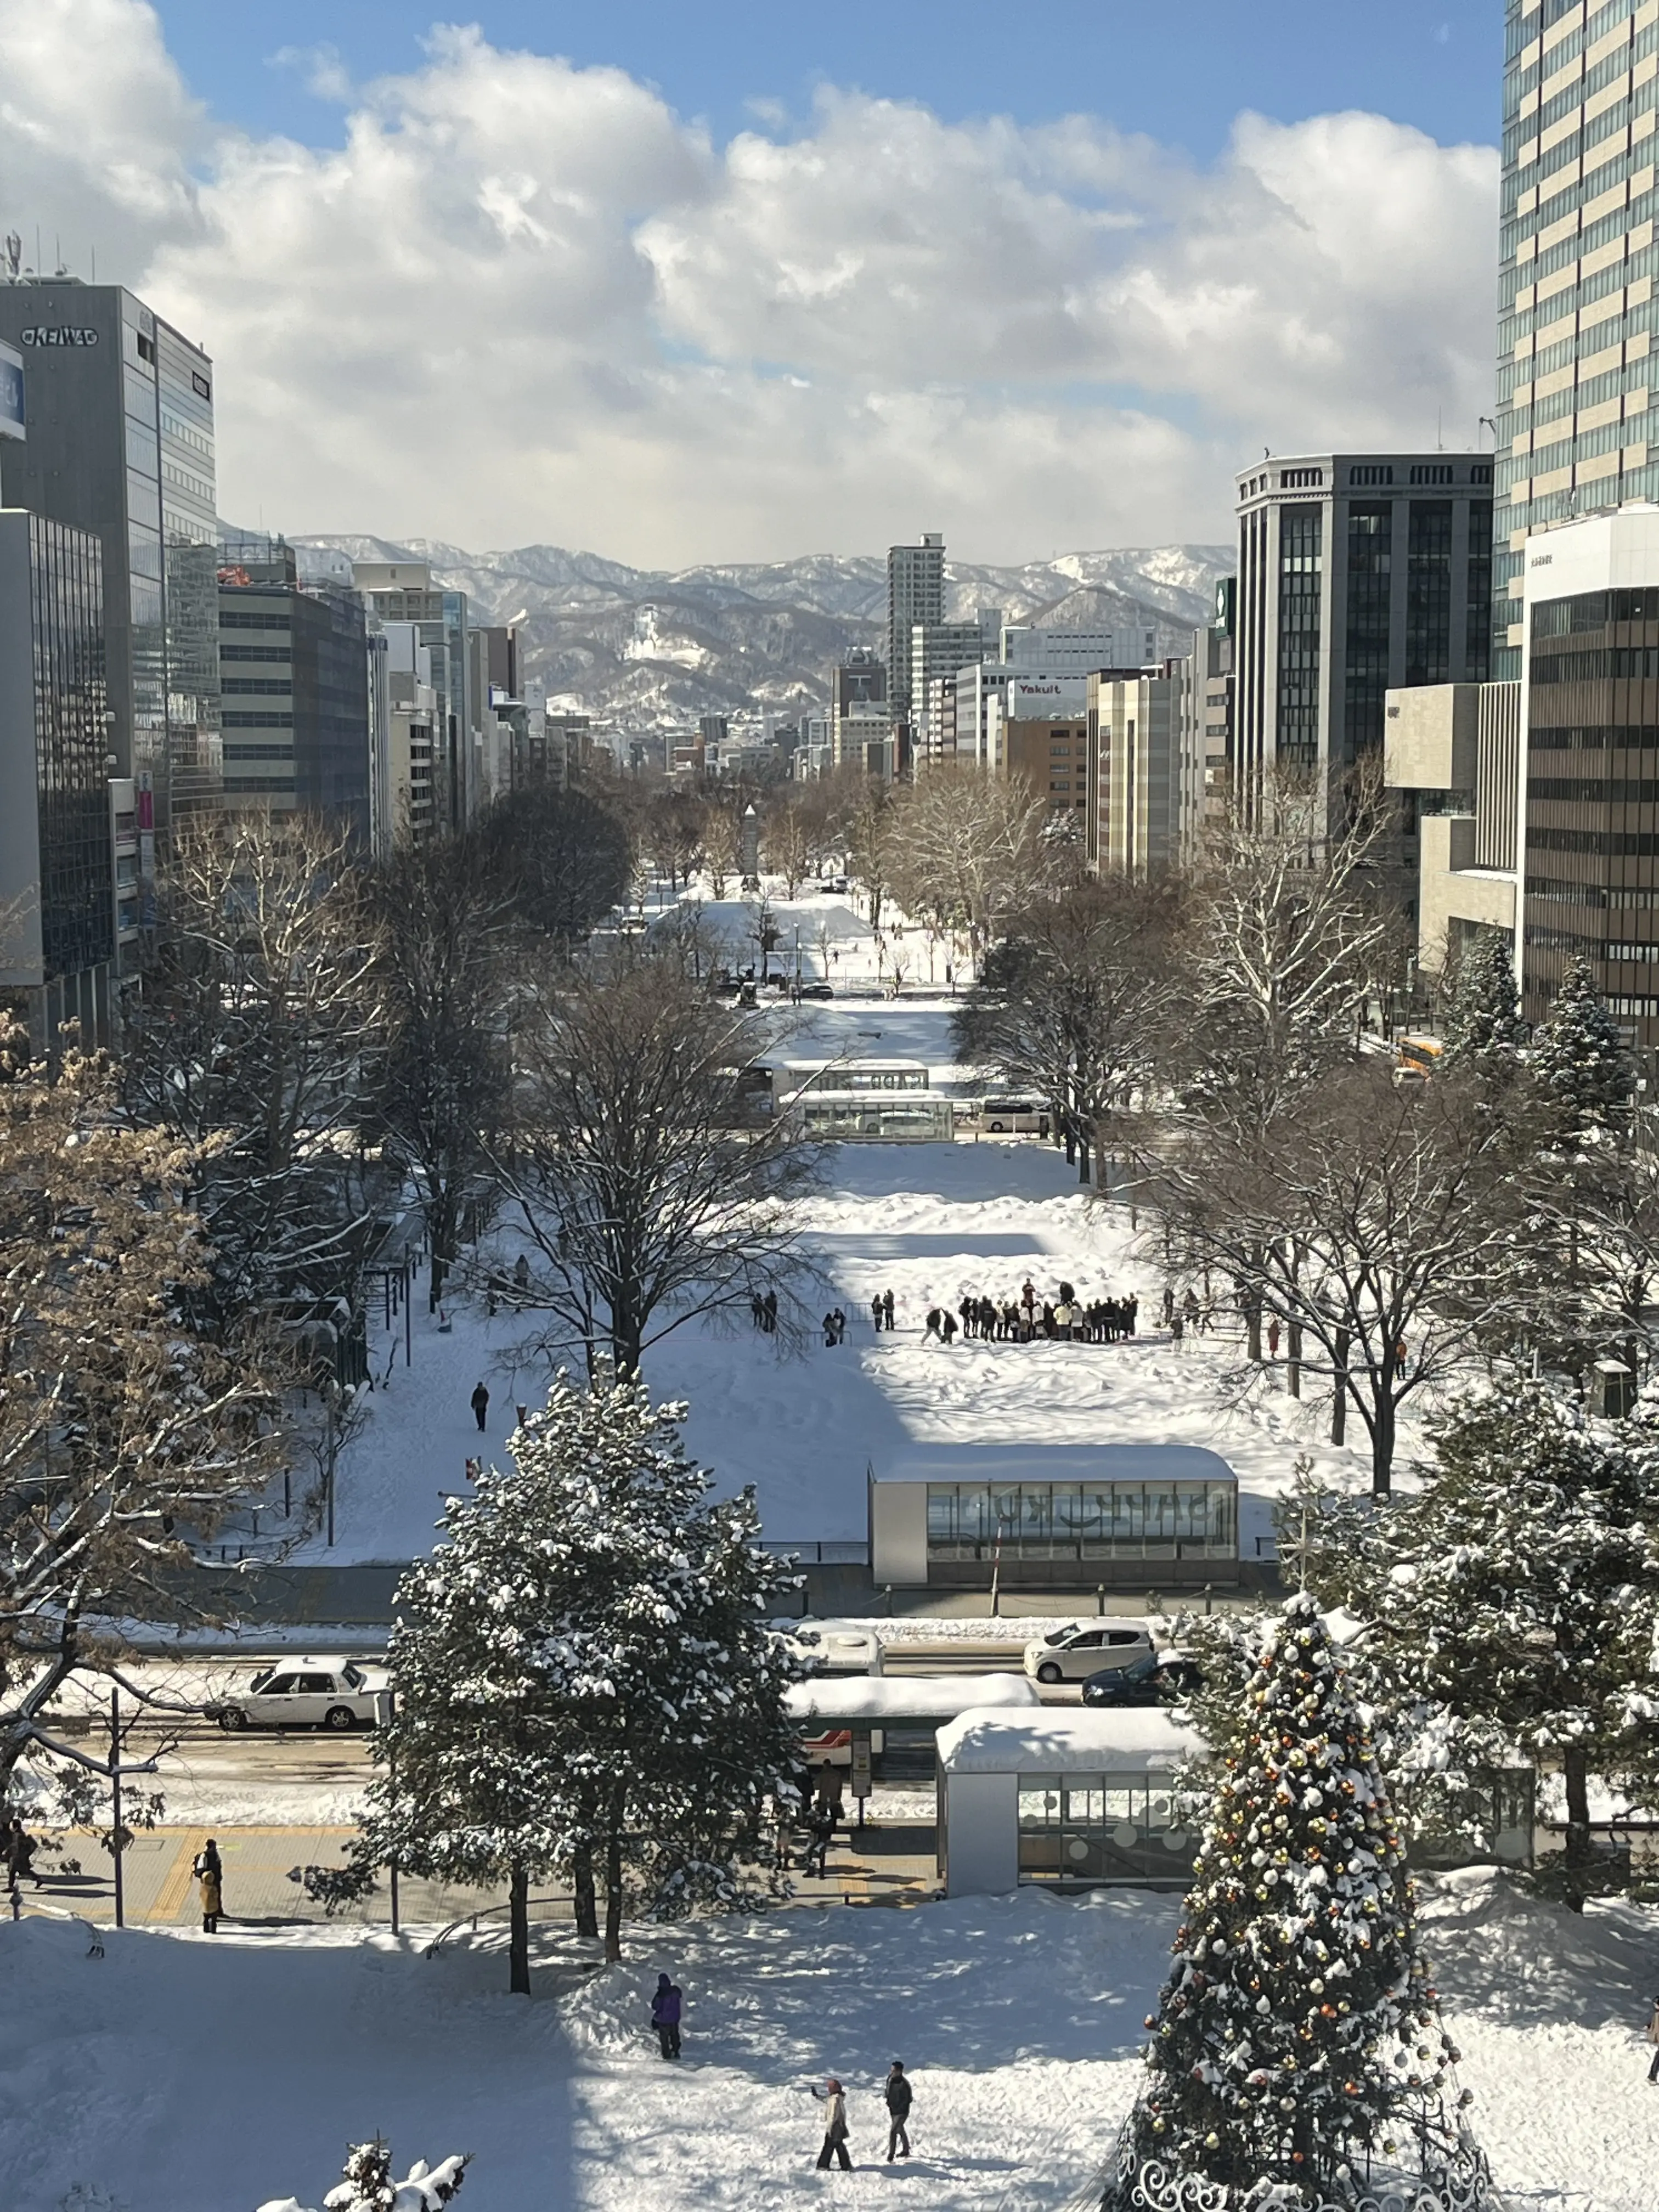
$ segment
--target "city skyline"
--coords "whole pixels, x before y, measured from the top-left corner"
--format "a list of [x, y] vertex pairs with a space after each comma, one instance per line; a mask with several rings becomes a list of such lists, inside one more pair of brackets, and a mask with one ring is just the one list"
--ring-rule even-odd
[[443, 538], [476, 547], [555, 542], [649, 567], [876, 550], [936, 520], [963, 560], [1025, 560], [1073, 548], [1224, 539], [1233, 473], [1264, 447], [1466, 451], [1490, 434], [1498, 156], [1495, 143], [1431, 137], [1479, 118], [1496, 142], [1495, 31], [1477, 13], [1401, 11], [1392, 32], [1293, 43], [1293, 9], [1261, 44], [1285, 93], [1277, 112], [1219, 113], [1228, 47], [1218, 37], [1178, 113], [1145, 32], [1110, 81], [1096, 112], [1065, 112], [1100, 35], [1066, 9], [1048, 17], [1048, 96], [1028, 64], [990, 71], [971, 112], [959, 57], [932, 74], [911, 31], [889, 53], [855, 35], [833, 78], [800, 41], [714, 40], [754, 106], [703, 123], [683, 35], [647, 70], [640, 11], [618, 23], [610, 59], [584, 51], [556, 18], [532, 52], [515, 10], [415, 43], [410, 16], [377, 8], [369, 54], [258, 51], [259, 84], [288, 88], [239, 107], [258, 33], [229, 52], [201, 10], [123, 0], [0, 1], [0, 61], [33, 129], [16, 143], [0, 220], [49, 265], [131, 284], [213, 355], [221, 372], [221, 508], [242, 526]]

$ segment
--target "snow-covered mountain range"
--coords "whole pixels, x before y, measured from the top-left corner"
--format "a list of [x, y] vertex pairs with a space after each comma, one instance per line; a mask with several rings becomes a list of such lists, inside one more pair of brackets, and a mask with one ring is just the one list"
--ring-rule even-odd
[[[850, 647], [884, 642], [885, 557], [814, 556], [769, 564], [710, 564], [673, 572], [635, 569], [591, 554], [544, 544], [478, 554], [439, 541], [318, 535], [296, 538], [310, 569], [334, 568], [340, 558], [428, 562], [442, 586], [467, 592], [476, 621], [514, 626], [520, 633], [521, 679], [544, 681], [551, 700], [625, 729], [683, 728], [707, 713], [748, 720], [768, 714], [786, 720], [825, 708], [830, 667]], [[1187, 650], [1192, 630], [1208, 618], [1215, 580], [1234, 565], [1228, 547], [1200, 544], [1073, 553], [1010, 568], [949, 562], [951, 617], [986, 605], [1001, 606], [1007, 618], [1077, 629], [1157, 625], [1160, 653]]]

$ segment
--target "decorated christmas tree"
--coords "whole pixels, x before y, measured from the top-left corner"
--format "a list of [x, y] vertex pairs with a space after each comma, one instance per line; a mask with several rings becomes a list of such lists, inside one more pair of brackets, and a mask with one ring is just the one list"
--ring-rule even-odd
[[1240, 2212], [1360, 2203], [1386, 2173], [1410, 2176], [1413, 2204], [1477, 2212], [1494, 2200], [1483, 2159], [1465, 2130], [1451, 2070], [1456, 2058], [1415, 1942], [1413, 1888], [1371, 1743], [1313, 1600], [1303, 1594], [1258, 1632], [1239, 1736], [1227, 1756], [1207, 1826], [1147, 2053], [1147, 2081], [1122, 2132], [1103, 2212]]

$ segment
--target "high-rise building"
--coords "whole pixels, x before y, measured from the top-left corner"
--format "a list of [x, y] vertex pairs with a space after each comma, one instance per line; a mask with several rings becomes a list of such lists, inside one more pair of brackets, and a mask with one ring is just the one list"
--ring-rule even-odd
[[1052, 675], [1071, 671], [1085, 673], [1102, 668], [1129, 668], [1153, 664], [1158, 660], [1158, 633], [1155, 624], [1092, 630], [1006, 623], [1000, 627], [1000, 657], [1004, 663], [1020, 668], [1034, 668]]
[[941, 624], [945, 618], [945, 549], [942, 533], [925, 533], [920, 544], [890, 546], [888, 559], [887, 624], [887, 697], [894, 722], [908, 721], [914, 705], [911, 661], [913, 634], [917, 624]]
[[1194, 633], [1192, 651], [1182, 664], [1182, 681], [1178, 842], [1184, 861], [1195, 860], [1206, 832], [1225, 816], [1234, 781], [1234, 645], [1232, 634], [1233, 579], [1228, 578], [1218, 587], [1216, 616], [1210, 626]]
[[1087, 678], [1085, 849], [1090, 866], [1097, 871], [1145, 878], [1165, 872], [1180, 860], [1182, 663], [1172, 661], [1161, 669], [1094, 673]]
[[371, 675], [364, 611], [356, 593], [325, 583], [300, 584], [294, 550], [281, 538], [243, 537], [224, 542], [218, 572], [219, 653], [223, 703], [224, 805], [240, 811], [314, 815], [351, 834], [365, 851], [371, 846]]
[[474, 699], [466, 593], [436, 587], [425, 562], [354, 562], [352, 581], [374, 618], [385, 625], [415, 623], [429, 673], [422, 679], [434, 693], [434, 717], [430, 732], [432, 750], [427, 788], [431, 828], [441, 831], [461, 828], [477, 811], [483, 799], [473, 740], [475, 729], [481, 734], [485, 702]]
[[22, 362], [26, 436], [0, 439], [0, 501], [94, 533], [100, 545], [111, 738], [118, 775], [135, 779], [140, 808], [163, 834], [173, 817], [219, 805], [222, 774], [217, 615], [213, 364], [208, 356], [125, 289], [61, 278], [0, 282], [0, 338]]
[[1321, 777], [1330, 789], [1362, 756], [1381, 757], [1389, 689], [1483, 679], [1488, 672], [1491, 629], [1492, 467], [1490, 459], [1437, 453], [1419, 454], [1328, 454], [1267, 459], [1239, 475], [1234, 705], [1236, 774], [1248, 783], [1275, 766]]
[[1002, 610], [982, 606], [973, 622], [917, 623], [912, 629], [909, 662], [909, 722], [914, 733], [910, 747], [917, 761], [939, 759], [944, 756], [943, 736], [931, 718], [940, 685], [953, 680], [961, 668], [990, 659], [997, 653], [1002, 626]]
[[1523, 647], [1523, 552], [1528, 532], [1596, 509], [1659, 495], [1659, 457], [1648, 438], [1649, 394], [1659, 385], [1659, 355], [1653, 350], [1659, 246], [1653, 239], [1659, 22], [1647, 0], [1506, 0], [1497, 410], [1495, 677], [1519, 677]]
[[0, 986], [24, 994], [35, 1047], [48, 1050], [65, 1022], [78, 1022], [82, 1042], [110, 1044], [118, 1034], [117, 906], [132, 890], [118, 888], [112, 807], [100, 544], [95, 536], [21, 509], [0, 509]]

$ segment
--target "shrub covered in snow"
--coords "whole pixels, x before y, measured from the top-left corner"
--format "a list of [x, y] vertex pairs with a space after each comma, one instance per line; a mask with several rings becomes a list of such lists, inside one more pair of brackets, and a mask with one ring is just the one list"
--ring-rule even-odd
[[[390, 2148], [377, 2136], [371, 2142], [354, 2146], [347, 2156], [343, 2180], [324, 2199], [325, 2212], [442, 2212], [459, 2191], [471, 2155], [452, 2154], [434, 2169], [418, 2159], [402, 2184], [393, 2182]], [[306, 2212], [292, 2197], [260, 2206], [259, 2212]]]

